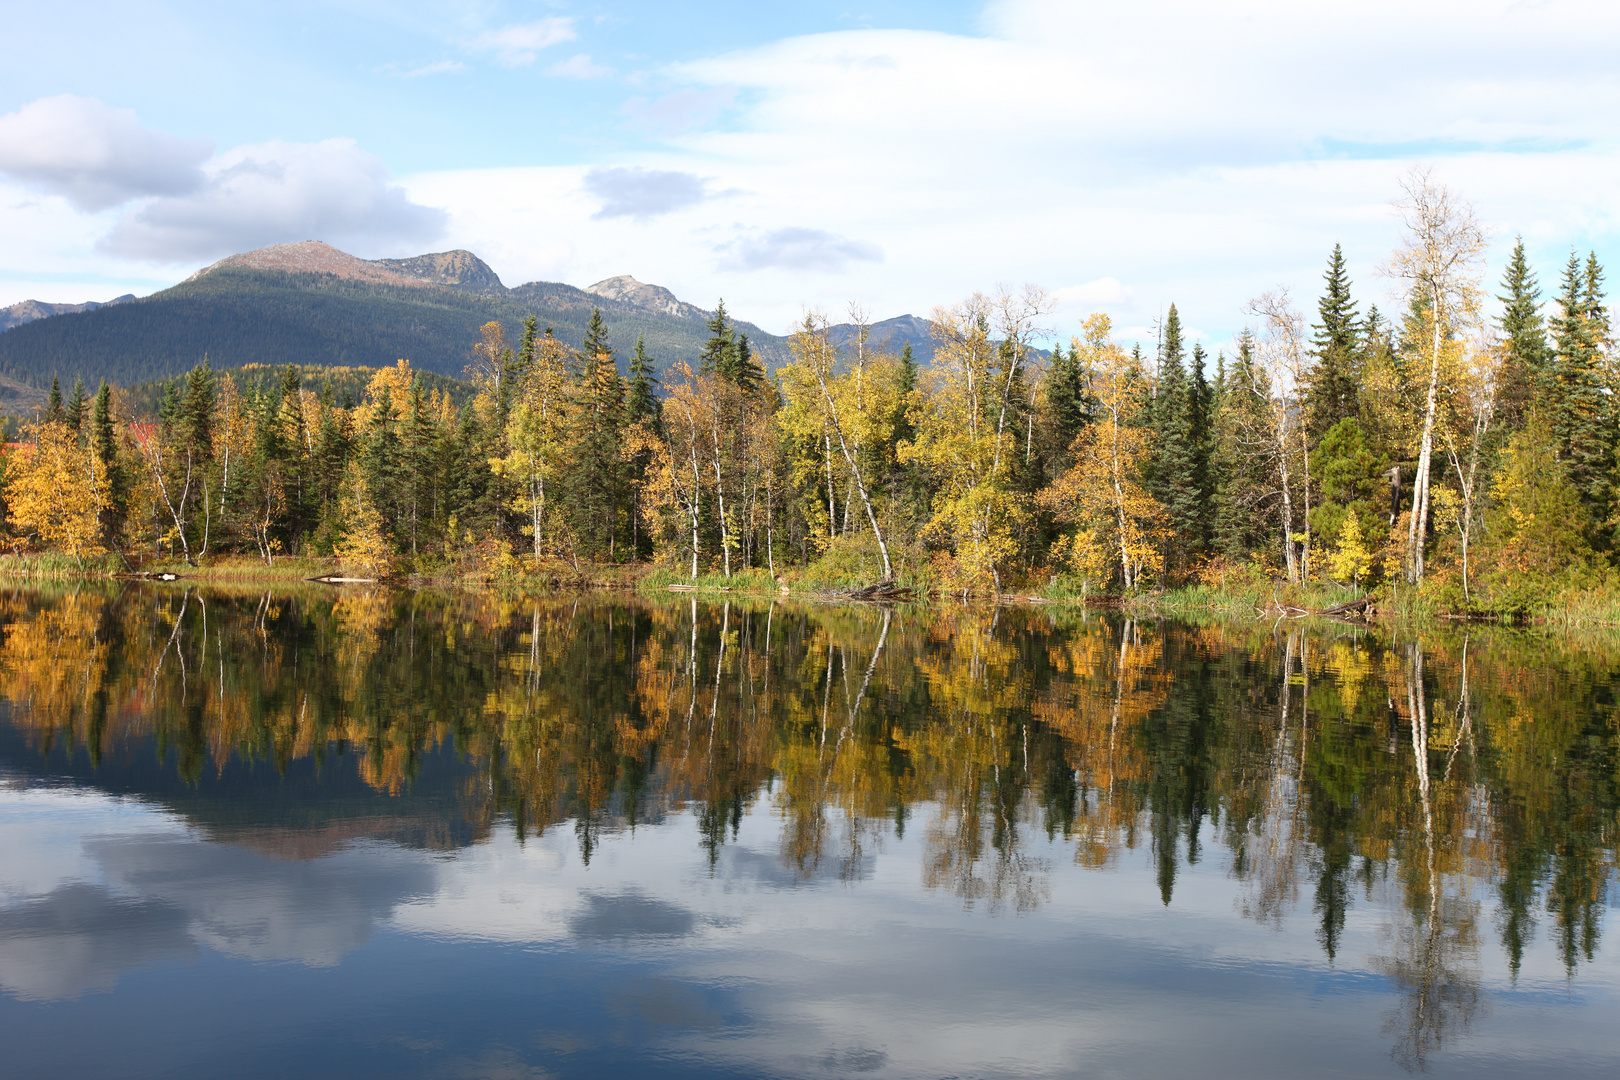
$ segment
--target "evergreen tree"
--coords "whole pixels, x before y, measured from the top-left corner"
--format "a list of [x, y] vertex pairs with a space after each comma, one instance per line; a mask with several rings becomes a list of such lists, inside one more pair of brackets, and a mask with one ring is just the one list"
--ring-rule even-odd
[[[629, 366], [630, 375], [625, 404], [625, 424], [626, 428], [645, 423], [659, 439], [664, 436], [662, 404], [656, 395], [657, 380], [653, 373], [653, 366], [645, 351], [643, 337], [638, 335]], [[631, 520], [631, 558], [639, 560], [652, 553], [651, 539], [642, 528], [642, 495], [653, 460], [653, 449], [642, 447], [629, 458], [626, 478], [635, 496], [628, 509]]]
[[1168, 512], [1172, 529], [1166, 543], [1166, 573], [1176, 574], [1184, 570], [1189, 559], [1200, 550], [1207, 509], [1202, 491], [1199, 442], [1203, 432], [1196, 429], [1195, 401], [1200, 394], [1187, 372], [1178, 310], [1173, 303], [1168, 310], [1161, 339], [1157, 377], [1149, 420], [1155, 432], [1155, 449], [1148, 478], [1148, 490]]
[[1255, 364], [1253, 336], [1247, 330], [1239, 337], [1237, 355], [1225, 374], [1219, 394], [1220, 408], [1215, 418], [1211, 471], [1215, 479], [1213, 526], [1215, 548], [1232, 559], [1245, 559], [1253, 552], [1275, 548], [1279, 527], [1271, 504], [1274, 486], [1267, 449], [1260, 448], [1269, 441], [1264, 434], [1270, 423], [1271, 391], [1264, 372]]
[[1565, 270], [1558, 300], [1559, 312], [1551, 321], [1555, 355], [1549, 370], [1547, 397], [1553, 437], [1570, 479], [1593, 522], [1607, 521], [1613, 454], [1611, 408], [1602, 373], [1598, 326], [1589, 314], [1602, 298], [1593, 299], [1588, 289], [1595, 276], [1585, 272], [1573, 251]]
[[1065, 452], [1091, 419], [1092, 404], [1087, 383], [1087, 373], [1077, 349], [1066, 353], [1059, 342], [1054, 348], [1045, 384], [1046, 404], [1053, 436], [1052, 441], [1061, 452]]
[[634, 424], [650, 420], [656, 432], [662, 428], [662, 405], [656, 394], [657, 380], [651, 361], [646, 355], [642, 335], [638, 335], [629, 365], [630, 377], [625, 406], [625, 417], [627, 424]]
[[514, 368], [514, 373], [519, 379], [533, 368], [538, 352], [540, 337], [536, 316], [531, 315], [525, 318], [521, 340]]
[[119, 548], [118, 539], [122, 531], [127, 514], [128, 480], [119, 452], [113, 413], [111, 387], [102, 379], [91, 409], [89, 441], [99, 467], [104, 493], [99, 523], [101, 544], [113, 551]]
[[372, 502], [381, 516], [391, 540], [397, 542], [402, 531], [408, 532], [409, 523], [404, 513], [409, 487], [405, 476], [403, 448], [399, 430], [399, 420], [389, 387], [385, 383], [374, 402], [369, 425], [362, 439], [359, 456], [360, 469]]
[[65, 408], [64, 420], [75, 433], [81, 430], [88, 402], [86, 390], [82, 378], [76, 378], [69, 398]]
[[700, 355], [699, 370], [701, 374], [718, 374], [734, 382], [736, 354], [734, 331], [721, 298], [717, 305], [716, 311], [705, 325], [710, 335]]
[[1602, 358], [1607, 358], [1612, 348], [1609, 312], [1603, 287], [1604, 270], [1596, 259], [1595, 252], [1589, 252], [1584, 271], [1585, 286], [1584, 301], [1584, 312], [1591, 329], [1594, 340]]
[[215, 400], [214, 377], [207, 357], [187, 374], [174, 419], [174, 423], [182, 452], [190, 455], [193, 461], [199, 465], [211, 461], [213, 449], [212, 435]]
[[64, 404], [58, 378], [53, 377], [49, 393], [45, 417], [46, 422], [65, 422], [66, 416]]
[[1325, 276], [1326, 288], [1318, 304], [1319, 320], [1314, 326], [1313, 349], [1317, 359], [1306, 378], [1304, 393], [1306, 412], [1312, 440], [1317, 440], [1339, 420], [1356, 416], [1359, 410], [1360, 354], [1355, 306], [1350, 294], [1350, 283], [1340, 245], [1336, 243]]
[[581, 358], [583, 366], [577, 388], [576, 429], [573, 435], [575, 466], [571, 474], [571, 502], [576, 532], [587, 552], [594, 557], [616, 558], [623, 507], [624, 470], [620, 452], [624, 419], [624, 390], [604, 324], [597, 309], [587, 326]]
[[1516, 243], [1502, 281], [1505, 293], [1497, 297], [1504, 307], [1498, 323], [1504, 338], [1505, 353], [1499, 379], [1497, 399], [1506, 426], [1515, 429], [1523, 425], [1525, 411], [1531, 407], [1539, 388], [1544, 384], [1550, 356], [1541, 304], [1541, 291], [1535, 275], [1528, 264], [1521, 236]]
[[732, 370], [728, 378], [746, 393], [754, 393], [764, 384], [764, 370], [755, 359], [746, 334], [742, 334], [736, 345]]

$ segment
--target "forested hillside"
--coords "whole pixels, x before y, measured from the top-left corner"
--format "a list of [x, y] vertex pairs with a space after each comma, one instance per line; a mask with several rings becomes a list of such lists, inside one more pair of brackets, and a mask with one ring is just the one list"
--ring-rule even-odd
[[1359, 303], [1337, 247], [1310, 316], [1284, 292], [1256, 297], [1231, 355], [1187, 342], [1172, 304], [1154, 353], [1122, 348], [1101, 312], [1048, 355], [1037, 350], [1052, 303], [1041, 289], [973, 296], [933, 311], [934, 363], [876, 345], [870, 326], [843, 331], [812, 315], [787, 342], [788, 360], [772, 374], [722, 311], [708, 320], [696, 361], [657, 356], [651, 341], [617, 337], [604, 311], [590, 313], [578, 343], [529, 319], [514, 342], [493, 319], [465, 341], [477, 394], [463, 403], [404, 363], [376, 372], [352, 409], [289, 366], [273, 381], [196, 368], [164, 392], [155, 426], [136, 425], [110, 388], [54, 401], [7, 466], [5, 497], [13, 543], [87, 558], [108, 550], [167, 553], [192, 562], [221, 551], [324, 553], [380, 573], [471, 564], [501, 568], [655, 559], [682, 575], [767, 573], [852, 582], [891, 578], [986, 594], [1033, 587], [1135, 592], [1189, 584], [1392, 588], [1459, 610], [1525, 612], [1561, 596], [1611, 592], [1620, 524], [1616, 450], [1620, 396], [1601, 264], [1572, 252], [1549, 299], [1518, 245], [1487, 308], [1481, 227], [1452, 193], [1422, 183], [1407, 191], [1408, 238], [1388, 262], [1406, 292], [1399, 312]]
[[[132, 385], [181, 374], [207, 357], [216, 369], [258, 364], [383, 367], [408, 358], [415, 368], [460, 377], [470, 359], [469, 345], [485, 322], [499, 321], [514, 338], [529, 315], [567, 340], [580, 340], [593, 310], [598, 308], [616, 341], [643, 337], [663, 363], [696, 358], [704, 340], [704, 311], [674, 314], [601, 297], [566, 284], [533, 282], [509, 290], [470, 253], [445, 253], [466, 256], [476, 267], [460, 266], [460, 280], [442, 284], [422, 262], [446, 256], [423, 256], [413, 260], [347, 261], [388, 271], [371, 280], [224, 262], [169, 289], [138, 300], [31, 321], [0, 333], [0, 376], [44, 387], [53, 379]], [[785, 357], [783, 340], [747, 323], [738, 325], [770, 367]], [[270, 265], [297, 266], [284, 260]]]

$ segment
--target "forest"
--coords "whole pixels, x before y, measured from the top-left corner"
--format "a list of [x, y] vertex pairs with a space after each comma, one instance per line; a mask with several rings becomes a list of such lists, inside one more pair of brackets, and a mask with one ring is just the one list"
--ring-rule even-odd
[[849, 334], [813, 310], [789, 338], [790, 360], [769, 374], [720, 304], [698, 363], [658, 367], [642, 342], [611, 342], [598, 311], [577, 346], [530, 319], [515, 342], [493, 321], [469, 347], [476, 395], [459, 404], [403, 361], [373, 373], [358, 400], [287, 366], [276, 378], [240, 379], [200, 366], [166, 386], [151, 416], [115, 387], [59, 389], [4, 457], [4, 530], [14, 553], [51, 553], [77, 567], [121, 568], [166, 559], [195, 565], [224, 554], [325, 556], [372, 575], [467, 573], [519, 576], [552, 568], [654, 563], [673, 580], [723, 576], [738, 587], [893, 580], [939, 594], [1132, 594], [1198, 586], [1389, 590], [1452, 610], [1525, 613], [1552, 597], [1609, 592], [1620, 523], [1614, 348], [1599, 259], [1573, 251], [1547, 297], [1520, 241], [1488, 296], [1485, 229], [1459, 195], [1415, 172], [1402, 182], [1403, 241], [1381, 267], [1405, 300], [1389, 313], [1355, 299], [1342, 250], [1333, 248], [1312, 316], [1282, 290], [1255, 297], [1230, 355], [1188, 342], [1172, 304], [1152, 344], [1126, 349], [1101, 312], [1051, 348], [1053, 298], [1037, 287], [975, 295], [933, 310], [933, 362], [869, 346], [865, 311], [852, 304]]

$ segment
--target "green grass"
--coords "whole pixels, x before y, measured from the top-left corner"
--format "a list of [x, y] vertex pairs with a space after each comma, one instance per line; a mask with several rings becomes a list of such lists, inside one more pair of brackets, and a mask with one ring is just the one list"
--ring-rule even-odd
[[49, 579], [59, 579], [93, 577], [110, 577], [127, 572], [122, 560], [115, 554], [98, 555], [80, 560], [55, 552], [0, 555], [0, 574], [4, 574]]

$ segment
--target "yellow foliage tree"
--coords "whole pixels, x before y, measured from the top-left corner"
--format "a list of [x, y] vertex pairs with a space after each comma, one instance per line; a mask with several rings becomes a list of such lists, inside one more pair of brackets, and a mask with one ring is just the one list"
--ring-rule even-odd
[[1061, 522], [1078, 526], [1075, 532], [1061, 541], [1054, 553], [1082, 576], [1100, 572], [1108, 563], [1117, 561], [1124, 586], [1128, 589], [1142, 585], [1145, 569], [1158, 554], [1168, 526], [1164, 508], [1139, 482], [1141, 471], [1151, 452], [1152, 431], [1141, 425], [1144, 375], [1136, 361], [1111, 340], [1111, 323], [1105, 314], [1092, 314], [1083, 324], [1084, 337], [1072, 339], [1072, 346], [1093, 373], [1098, 418], [1078, 436], [1073, 448], [1075, 464], [1037, 497]]
[[105, 493], [105, 479], [98, 471], [95, 455], [79, 445], [74, 431], [61, 421], [48, 421], [32, 426], [33, 446], [23, 448], [12, 465], [8, 494], [11, 518], [18, 531], [35, 536], [40, 546], [65, 552], [77, 562], [105, 551], [100, 543], [98, 521]]

